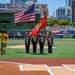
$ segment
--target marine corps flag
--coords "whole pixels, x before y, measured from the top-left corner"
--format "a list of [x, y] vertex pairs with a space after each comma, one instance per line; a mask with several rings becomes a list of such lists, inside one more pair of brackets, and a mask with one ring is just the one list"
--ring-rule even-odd
[[41, 28], [45, 28], [46, 26], [46, 25], [47, 13], [46, 14], [43, 18], [40, 19], [42, 20], [40, 20], [42, 24], [41, 27]]
[[46, 22], [47, 14], [42, 18], [41, 18], [37, 25], [33, 28], [29, 34], [29, 36], [36, 36], [40, 29], [45, 27], [46, 26]]

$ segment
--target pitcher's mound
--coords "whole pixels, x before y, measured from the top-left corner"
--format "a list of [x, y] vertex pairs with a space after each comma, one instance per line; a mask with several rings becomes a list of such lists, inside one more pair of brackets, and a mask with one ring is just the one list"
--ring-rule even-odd
[[[7, 48], [17, 48], [24, 49], [25, 47], [25, 45], [17, 45], [15, 46], [7, 46]], [[30, 46], [31, 50], [33, 48], [31, 44]], [[39, 49], [39, 45], [37, 45], [37, 49]], [[44, 48], [48, 48], [48, 46], [44, 46]], [[53, 47], [51, 48], [55, 48], [57, 47]]]

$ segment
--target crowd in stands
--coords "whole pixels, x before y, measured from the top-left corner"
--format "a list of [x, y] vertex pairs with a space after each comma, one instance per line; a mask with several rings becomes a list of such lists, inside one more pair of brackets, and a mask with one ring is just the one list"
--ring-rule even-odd
[[9, 41], [10, 39], [14, 40], [13, 39], [17, 40], [24, 39], [25, 38], [25, 34], [23, 33], [18, 32], [16, 33], [10, 33], [9, 31], [8, 36]]
[[52, 30], [50, 31], [55, 30], [53, 31], [58, 30], [56, 31], [65, 30], [74, 30], [74, 27], [70, 25], [66, 26], [61, 26], [63, 25], [59, 26], [46, 26], [46, 30]]

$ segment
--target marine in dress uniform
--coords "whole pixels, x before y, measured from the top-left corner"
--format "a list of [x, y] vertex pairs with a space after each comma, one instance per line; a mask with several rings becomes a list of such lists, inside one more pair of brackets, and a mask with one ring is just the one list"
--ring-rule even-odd
[[25, 37], [25, 41], [26, 53], [29, 53], [30, 45], [30, 35], [29, 37], [26, 31]]
[[37, 36], [32, 36], [32, 39], [31, 39], [33, 47], [33, 53], [36, 53], [37, 46], [38, 38]]
[[53, 36], [51, 30], [47, 36], [47, 40], [48, 46], [48, 53], [52, 53], [52, 49], [53, 43]]
[[41, 33], [39, 36], [39, 41], [40, 49], [40, 53], [44, 53], [44, 49], [45, 37], [44, 33]]

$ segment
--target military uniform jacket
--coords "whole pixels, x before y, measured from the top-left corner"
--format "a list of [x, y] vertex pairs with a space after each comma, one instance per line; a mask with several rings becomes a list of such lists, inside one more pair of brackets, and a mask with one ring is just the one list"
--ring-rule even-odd
[[51, 46], [53, 43], [53, 35], [48, 35], [47, 38], [47, 42], [50, 43]]
[[26, 43], [30, 43], [30, 36], [25, 36], [25, 41]]
[[45, 41], [45, 36], [42, 36], [42, 34], [39, 38], [39, 43], [44, 43]]
[[37, 43], [38, 41], [37, 35], [35, 38], [34, 35], [31, 39], [31, 42], [34, 43], [34, 42]]

